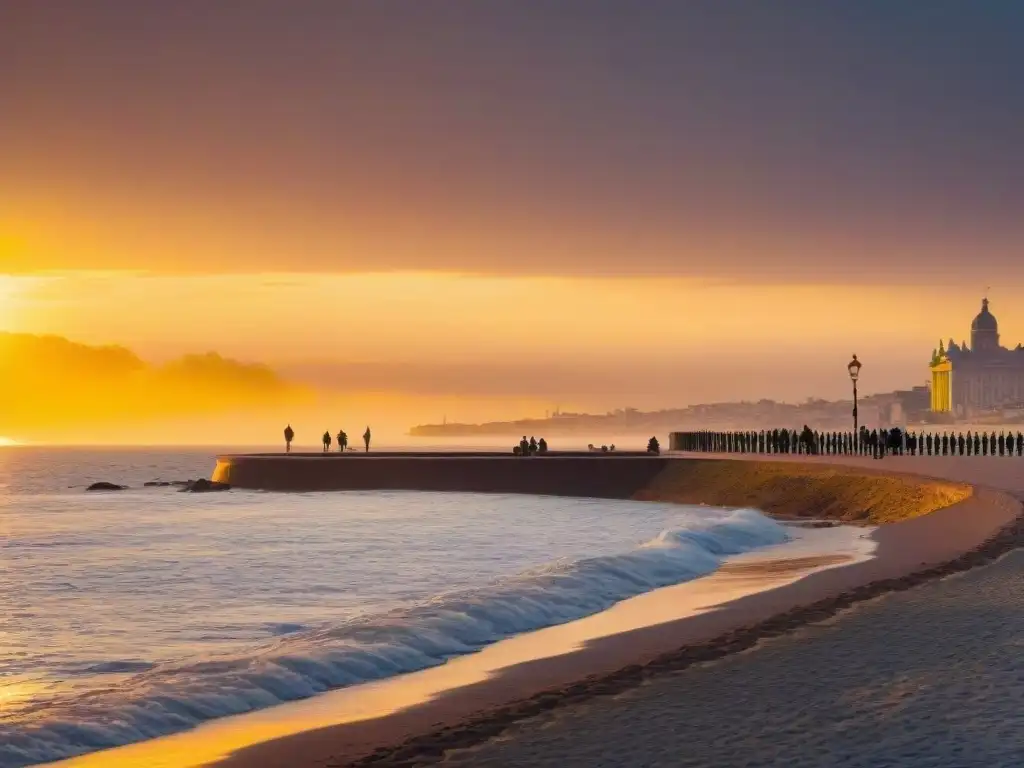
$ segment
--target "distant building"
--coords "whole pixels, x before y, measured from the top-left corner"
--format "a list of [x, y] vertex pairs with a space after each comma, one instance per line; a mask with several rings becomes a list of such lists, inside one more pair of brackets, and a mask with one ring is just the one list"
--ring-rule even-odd
[[988, 298], [982, 300], [982, 309], [972, 322], [970, 347], [965, 343], [957, 345], [951, 338], [946, 346], [940, 341], [938, 348], [933, 351], [930, 367], [931, 375], [931, 411], [938, 413], [948, 413], [957, 417], [970, 417], [986, 412], [1018, 407], [1024, 404], [1024, 347], [1019, 344], [1013, 350], [1000, 346], [997, 320], [989, 309]]

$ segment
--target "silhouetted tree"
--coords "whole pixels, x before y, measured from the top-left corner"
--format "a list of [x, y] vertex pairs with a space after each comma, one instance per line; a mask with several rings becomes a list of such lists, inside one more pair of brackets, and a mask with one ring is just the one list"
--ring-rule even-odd
[[648, 442], [647, 449], [647, 453], [652, 454], [660, 454], [660, 445], [658, 440], [656, 436], [652, 436]]

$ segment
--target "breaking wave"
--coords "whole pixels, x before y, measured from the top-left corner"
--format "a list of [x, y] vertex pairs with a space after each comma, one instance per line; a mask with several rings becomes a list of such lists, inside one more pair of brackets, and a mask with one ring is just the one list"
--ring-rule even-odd
[[450, 657], [469, 653], [509, 636], [578, 619], [603, 610], [624, 599], [714, 572], [725, 557], [787, 540], [785, 528], [754, 510], [738, 510], [709, 517], [695, 512], [687, 515], [683, 527], [668, 530], [633, 550], [617, 555], [555, 562], [482, 587], [439, 595], [420, 603], [384, 614], [366, 615], [333, 627], [314, 629], [282, 625], [277, 641], [252, 653], [148, 668], [134, 660], [112, 670], [139, 671], [104, 690], [50, 699], [8, 721], [0, 717], [0, 765], [11, 768], [56, 760], [185, 730], [212, 718], [242, 713], [344, 687], [442, 664]]

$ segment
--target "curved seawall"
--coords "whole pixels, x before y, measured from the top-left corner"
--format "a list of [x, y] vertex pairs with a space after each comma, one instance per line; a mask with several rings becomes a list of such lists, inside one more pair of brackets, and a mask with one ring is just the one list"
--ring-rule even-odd
[[972, 493], [971, 485], [924, 477], [835, 465], [815, 465], [754, 460], [741, 461], [633, 454], [560, 453], [528, 458], [500, 454], [464, 453], [382, 453], [374, 454], [256, 454], [219, 457], [212, 479], [240, 488], [276, 491], [337, 491], [408, 490], [454, 492], [513, 493], [649, 500], [731, 507], [755, 507], [778, 517], [813, 517], [874, 524], [920, 516], [967, 499]]
[[636, 490], [645, 487], [662, 471], [668, 459], [656, 456], [622, 454], [615, 456], [584, 454], [550, 454], [542, 457], [522, 458], [507, 454], [409, 453], [380, 453], [376, 454], [338, 454], [244, 455], [219, 457], [212, 479], [239, 488], [278, 491], [337, 491], [404, 490], [455, 492], [512, 493], [610, 498], [630, 498]]

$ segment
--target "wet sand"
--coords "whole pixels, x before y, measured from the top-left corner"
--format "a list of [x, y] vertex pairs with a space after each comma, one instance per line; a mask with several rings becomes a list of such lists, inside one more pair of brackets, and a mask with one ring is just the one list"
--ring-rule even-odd
[[843, 768], [894, 766], [966, 768], [1022, 765], [1024, 754], [1021, 714], [1024, 709], [1020, 659], [1024, 641], [1024, 550], [1015, 550], [992, 565], [931, 582], [863, 604], [831, 620], [819, 622], [774, 639], [763, 640], [752, 650], [657, 677], [620, 695], [598, 698], [537, 717], [474, 749], [451, 752], [443, 762], [453, 766], [645, 766]]

